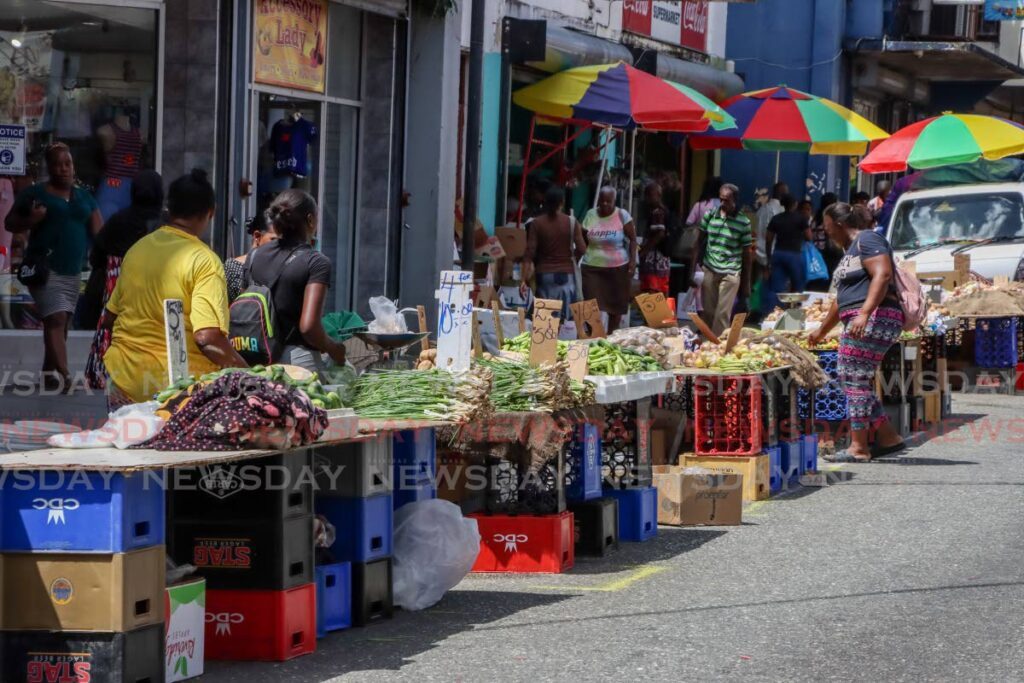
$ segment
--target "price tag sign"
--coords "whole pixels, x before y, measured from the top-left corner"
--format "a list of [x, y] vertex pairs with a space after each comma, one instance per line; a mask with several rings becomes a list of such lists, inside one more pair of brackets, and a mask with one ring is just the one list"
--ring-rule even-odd
[[727, 339], [725, 350], [727, 354], [735, 347], [739, 340], [746, 317], [747, 313], [739, 313], [733, 318]]
[[557, 361], [557, 347], [559, 324], [558, 316], [562, 307], [562, 302], [555, 300], [535, 299], [529, 362], [531, 366], [539, 366], [546, 363], [552, 364]]
[[658, 328], [673, 327], [677, 325], [674, 311], [670, 309], [664, 294], [659, 293], [643, 293], [634, 298], [649, 328]]
[[575, 303], [569, 305], [576, 325], [578, 339], [602, 338], [606, 336], [606, 331], [603, 324], [600, 310], [596, 298]]
[[185, 336], [185, 330], [183, 304], [181, 300], [170, 299], [164, 300], [165, 332], [165, 338], [167, 350], [169, 385], [189, 376], [188, 354]]
[[442, 271], [440, 277], [440, 288], [434, 293], [438, 303], [437, 354], [436, 367], [454, 372], [469, 370], [471, 359], [473, 328], [473, 304], [471, 293], [474, 285], [472, 271]]
[[569, 374], [571, 378], [578, 381], [582, 381], [587, 375], [589, 371], [589, 351], [590, 345], [583, 341], [576, 341], [569, 344], [567, 352], [567, 360], [569, 364]]

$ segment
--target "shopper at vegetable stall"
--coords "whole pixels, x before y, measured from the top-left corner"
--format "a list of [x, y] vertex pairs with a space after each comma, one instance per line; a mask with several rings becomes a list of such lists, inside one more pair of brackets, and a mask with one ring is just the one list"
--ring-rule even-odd
[[569, 305], [579, 299], [580, 293], [576, 291], [576, 263], [586, 252], [587, 246], [579, 223], [563, 211], [564, 193], [560, 187], [553, 185], [546, 191], [544, 203], [545, 211], [531, 220], [527, 230], [527, 247], [524, 259], [523, 282], [527, 281], [536, 276], [536, 297], [562, 302], [562, 321], [571, 321]]
[[803, 292], [806, 284], [806, 271], [803, 252], [804, 244], [811, 240], [811, 230], [805, 215], [796, 210], [796, 199], [791, 195], [784, 195], [780, 201], [784, 211], [773, 218], [767, 226], [766, 247], [770, 265], [768, 280], [768, 294], [764, 310], [770, 313], [778, 304], [778, 294], [786, 292]]
[[[839, 321], [846, 326], [840, 338], [838, 371], [847, 399], [852, 434], [850, 448], [825, 459], [841, 462], [869, 462], [874, 457], [895, 453], [905, 447], [902, 439], [889, 422], [874, 389], [875, 374], [885, 354], [901, 334], [904, 318], [894, 280], [892, 250], [885, 238], [872, 230], [872, 216], [868, 207], [837, 203], [825, 210], [825, 221], [830, 237], [847, 251], [834, 276], [838, 295], [820, 328], [809, 336], [809, 343], [816, 346]], [[873, 451], [869, 444], [870, 428], [876, 428]]]
[[226, 367], [245, 367], [245, 363], [228, 341], [228, 310], [224, 270], [221, 260], [201, 239], [210, 226], [215, 206], [215, 194], [204, 170], [195, 169], [171, 183], [167, 197], [168, 223], [138, 241], [126, 254], [116, 286], [106, 306], [102, 323], [113, 330], [111, 345], [103, 358], [109, 377], [107, 384], [108, 402], [111, 409], [129, 403], [147, 401], [168, 384], [164, 299], [178, 299], [184, 304], [182, 325], [190, 372], [197, 376]]
[[642, 246], [639, 251], [639, 274], [641, 290], [645, 292], [660, 292], [667, 297], [669, 293], [671, 264], [670, 257], [670, 244], [667, 226], [669, 211], [662, 200], [663, 194], [661, 186], [654, 181], [645, 186], [645, 201], [644, 205], [646, 229]]
[[617, 191], [612, 187], [606, 186], [600, 189], [596, 208], [590, 209], [583, 220], [583, 228], [588, 247], [582, 262], [582, 281], [585, 299], [597, 299], [600, 310], [608, 315], [607, 333], [611, 333], [619, 327], [622, 317], [628, 309], [631, 298], [632, 281], [637, 261], [637, 236], [633, 219], [627, 211], [616, 206]]
[[246, 287], [245, 282], [245, 263], [249, 253], [271, 240], [276, 238], [276, 233], [267, 225], [264, 212], [260, 212], [246, 222], [246, 232], [252, 242], [246, 253], [233, 258], [226, 259], [224, 264], [227, 286], [228, 300], [229, 304], [237, 298]]
[[82, 268], [87, 253], [89, 236], [97, 233], [102, 225], [102, 218], [95, 200], [87, 190], [75, 185], [75, 165], [69, 148], [65, 143], [57, 142], [47, 147], [45, 154], [48, 177], [46, 183], [37, 183], [21, 191], [6, 218], [6, 229], [13, 234], [29, 232], [27, 248], [17, 277], [29, 290], [43, 321], [44, 359], [42, 369], [43, 387], [70, 391], [71, 382], [67, 356], [67, 334], [78, 303]]
[[277, 237], [256, 249], [250, 256], [250, 272], [252, 281], [272, 289], [276, 318], [274, 324], [283, 336], [283, 352], [275, 360], [322, 373], [328, 366], [324, 353], [340, 366], [345, 364], [345, 347], [328, 336], [322, 325], [325, 303], [331, 279], [331, 264], [328, 258], [312, 247], [316, 232], [318, 207], [312, 196], [302, 190], [288, 189], [278, 195], [266, 211], [266, 221]]
[[720, 207], [706, 213], [702, 221], [699, 240], [692, 257], [691, 273], [695, 273], [698, 259], [702, 258], [704, 275], [701, 287], [703, 310], [702, 317], [715, 335], [720, 334], [729, 324], [738, 294], [745, 302], [750, 295], [753, 254], [751, 248], [754, 242], [750, 219], [739, 210], [737, 200], [738, 188], [731, 184], [724, 184], [719, 191]]

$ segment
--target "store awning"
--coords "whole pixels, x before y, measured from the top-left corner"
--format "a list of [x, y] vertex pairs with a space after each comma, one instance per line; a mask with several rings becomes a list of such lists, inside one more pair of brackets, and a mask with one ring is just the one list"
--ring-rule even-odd
[[368, 12], [385, 15], [398, 19], [404, 19], [408, 17], [408, 0], [340, 0], [340, 2]]
[[889, 40], [884, 39], [852, 39], [846, 41], [845, 49], [855, 55], [874, 56], [882, 66], [906, 73], [918, 79], [935, 82], [950, 81], [1003, 81], [1024, 77], [1024, 69], [973, 43], [963, 42]]

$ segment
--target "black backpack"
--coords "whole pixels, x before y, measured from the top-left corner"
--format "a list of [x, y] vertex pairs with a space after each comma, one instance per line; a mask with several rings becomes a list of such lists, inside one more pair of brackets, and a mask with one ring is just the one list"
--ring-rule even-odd
[[274, 289], [282, 274], [295, 257], [296, 248], [291, 251], [278, 272], [268, 286], [253, 281], [251, 270], [252, 251], [247, 255], [245, 263], [245, 280], [247, 287], [231, 304], [229, 310], [229, 336], [232, 346], [249, 365], [269, 365], [278, 361], [285, 347], [290, 331], [286, 334], [281, 330], [274, 303]]

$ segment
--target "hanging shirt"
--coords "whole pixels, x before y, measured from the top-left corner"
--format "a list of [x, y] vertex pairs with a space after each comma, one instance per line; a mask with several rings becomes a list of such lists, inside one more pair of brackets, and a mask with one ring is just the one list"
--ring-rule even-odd
[[316, 142], [318, 135], [317, 127], [302, 117], [297, 120], [283, 119], [275, 123], [271, 131], [271, 145], [274, 156], [274, 175], [278, 176], [291, 175], [302, 177], [308, 176], [308, 148]]
[[625, 209], [618, 208], [608, 216], [600, 217], [596, 208], [592, 208], [587, 213], [582, 223], [582, 227], [588, 239], [588, 248], [582, 260], [583, 266], [615, 268], [629, 264], [629, 255], [624, 226], [633, 220]]
[[111, 151], [107, 153], [106, 176], [131, 179], [136, 176], [139, 170], [143, 143], [138, 128], [133, 128], [127, 131], [114, 124], [109, 124], [115, 135], [115, 143]]

